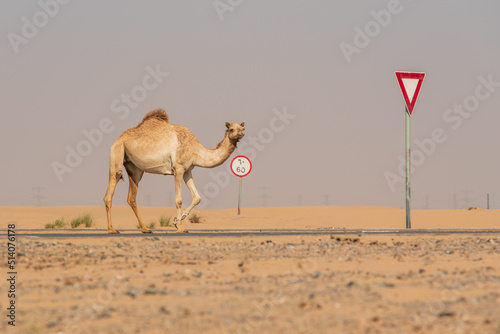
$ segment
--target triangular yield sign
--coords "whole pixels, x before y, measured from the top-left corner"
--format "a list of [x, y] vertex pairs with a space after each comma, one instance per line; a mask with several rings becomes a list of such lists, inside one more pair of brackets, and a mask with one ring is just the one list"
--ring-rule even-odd
[[395, 72], [401, 91], [403, 95], [408, 112], [411, 117], [424, 77], [426, 73], [412, 72]]

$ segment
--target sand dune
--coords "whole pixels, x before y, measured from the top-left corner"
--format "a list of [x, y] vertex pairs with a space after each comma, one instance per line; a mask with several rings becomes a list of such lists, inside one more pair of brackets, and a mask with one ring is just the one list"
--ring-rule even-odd
[[[212, 210], [193, 210], [204, 219], [201, 224], [184, 223], [188, 229], [264, 228], [293, 229], [312, 228], [405, 228], [405, 210], [386, 207], [354, 206], [347, 207], [327, 206], [315, 207], [284, 207], [262, 208], [242, 208], [242, 214], [238, 217], [236, 209]], [[69, 206], [67, 207], [1, 207], [0, 220], [3, 224], [10, 222], [17, 222], [17, 228], [43, 228], [46, 223], [51, 223], [62, 216], [68, 224], [73, 219], [83, 214], [90, 213], [94, 219], [94, 228], [107, 228], [105, 210], [103, 206]], [[419, 229], [437, 228], [441, 229], [454, 228], [500, 228], [500, 210], [492, 210], [479, 209], [475, 210], [412, 210], [412, 228]], [[127, 206], [114, 206], [112, 210], [113, 226], [118, 229], [128, 229], [136, 227], [137, 221], [131, 209]], [[155, 207], [139, 207], [140, 212], [146, 225], [154, 221], [159, 228], [158, 218], [163, 215], [175, 217], [175, 208]]]

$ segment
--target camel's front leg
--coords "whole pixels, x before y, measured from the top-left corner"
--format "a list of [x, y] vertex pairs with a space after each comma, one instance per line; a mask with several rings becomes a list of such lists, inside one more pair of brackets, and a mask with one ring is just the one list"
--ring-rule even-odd
[[184, 181], [186, 184], [191, 193], [192, 199], [191, 205], [183, 212], [183, 216], [188, 216], [191, 211], [194, 207], [200, 203], [201, 199], [201, 198], [195, 186], [191, 171], [189, 171], [184, 174]]
[[179, 233], [184, 233], [186, 232], [183, 227], [182, 224], [182, 220], [187, 217], [182, 214], [182, 184], [184, 173], [184, 171], [179, 169], [175, 169], [174, 171], [175, 191], [175, 200], [177, 211], [177, 215], [173, 223]]

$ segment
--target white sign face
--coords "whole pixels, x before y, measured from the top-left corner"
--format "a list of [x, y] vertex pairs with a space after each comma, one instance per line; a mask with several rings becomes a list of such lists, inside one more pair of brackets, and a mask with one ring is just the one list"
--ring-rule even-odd
[[405, 88], [408, 98], [410, 102], [410, 104], [413, 100], [414, 95], [417, 87], [420, 80], [418, 79], [402, 78], [403, 84]]
[[234, 174], [239, 177], [243, 177], [249, 174], [252, 168], [252, 164], [250, 160], [245, 156], [237, 156], [232, 160], [231, 165], [231, 169]]

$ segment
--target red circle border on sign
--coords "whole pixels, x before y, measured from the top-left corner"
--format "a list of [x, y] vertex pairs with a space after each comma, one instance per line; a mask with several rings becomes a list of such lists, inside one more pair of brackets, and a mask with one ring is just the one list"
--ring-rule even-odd
[[[252, 168], [252, 164], [251, 160], [247, 157], [242, 155], [238, 155], [240, 156], [237, 156], [232, 160], [230, 165], [231, 169], [231, 170], [235, 176], [240, 177], [244, 177], [248, 175], [251, 172]], [[238, 158], [243, 158], [247, 159], [250, 165], [250, 167], [247, 173], [243, 175], [239, 175], [234, 172], [232, 168], [232, 166], [233, 162]]]

